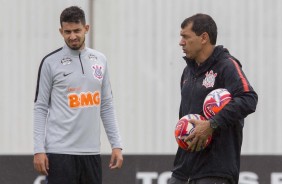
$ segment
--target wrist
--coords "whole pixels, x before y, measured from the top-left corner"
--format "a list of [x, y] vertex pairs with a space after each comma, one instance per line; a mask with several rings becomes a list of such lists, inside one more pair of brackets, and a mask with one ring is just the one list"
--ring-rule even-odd
[[213, 130], [217, 129], [219, 125], [218, 126], [218, 122], [213, 119], [209, 119], [210, 125], [210, 126]]

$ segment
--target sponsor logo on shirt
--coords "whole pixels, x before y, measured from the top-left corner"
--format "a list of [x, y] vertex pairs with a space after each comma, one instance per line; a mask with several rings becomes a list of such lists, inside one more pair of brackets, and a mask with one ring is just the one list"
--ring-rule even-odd
[[97, 56], [96, 56], [93, 54], [89, 54], [88, 58], [89, 56], [89, 60], [93, 61], [97, 61]]
[[100, 92], [98, 91], [93, 92], [95, 93], [89, 92], [82, 92], [78, 94], [76, 93], [72, 93], [68, 94], [68, 104], [70, 108], [83, 108], [95, 106], [99, 106], [100, 104]]
[[69, 92], [73, 92], [82, 90], [81, 89], [81, 87], [70, 87], [66, 90]]
[[207, 87], [205, 88], [213, 87], [215, 82], [215, 79], [217, 75], [217, 73], [214, 73], [213, 70], [208, 71], [205, 75], [206, 75], [206, 76], [204, 80], [203, 81], [203, 86]]
[[71, 64], [72, 60], [71, 58], [63, 58], [61, 61], [62, 64], [64, 65]]

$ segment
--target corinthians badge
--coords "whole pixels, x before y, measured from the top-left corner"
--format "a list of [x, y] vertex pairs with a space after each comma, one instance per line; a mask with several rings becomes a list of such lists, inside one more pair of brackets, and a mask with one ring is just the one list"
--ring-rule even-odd
[[217, 73], [214, 73], [213, 70], [208, 71], [205, 75], [206, 75], [206, 76], [204, 80], [203, 81], [203, 86], [207, 87], [205, 88], [213, 87], [215, 82], [215, 79], [217, 75]]
[[103, 72], [102, 71], [103, 67], [99, 65], [93, 65], [92, 67], [93, 71], [94, 69], [93, 76], [99, 80], [101, 80], [103, 77]]

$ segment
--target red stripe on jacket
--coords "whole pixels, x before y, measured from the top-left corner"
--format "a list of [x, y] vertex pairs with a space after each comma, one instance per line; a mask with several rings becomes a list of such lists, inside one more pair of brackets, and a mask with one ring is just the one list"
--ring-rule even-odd
[[233, 63], [234, 64], [237, 71], [240, 77], [242, 84], [243, 84], [244, 92], [246, 92], [250, 91], [249, 88], [248, 83], [246, 79], [242, 73], [240, 69], [240, 67], [236, 61], [234, 59], [230, 58], [229, 58]]

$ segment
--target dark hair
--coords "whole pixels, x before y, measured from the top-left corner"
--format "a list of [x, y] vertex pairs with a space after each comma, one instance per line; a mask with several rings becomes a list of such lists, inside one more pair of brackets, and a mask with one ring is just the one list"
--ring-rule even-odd
[[210, 41], [211, 44], [214, 45], [216, 44], [217, 36], [217, 27], [215, 21], [209, 15], [198, 13], [200, 14], [196, 14], [188, 18], [187, 18], [182, 22], [181, 27], [183, 30], [189, 23], [193, 23], [192, 27], [192, 31], [196, 33], [197, 37], [198, 36], [205, 32], [209, 35]]
[[62, 27], [62, 22], [66, 22], [79, 23], [81, 22], [84, 26], [86, 24], [85, 15], [84, 11], [80, 8], [76, 6], [72, 6], [70, 7], [69, 7], [64, 10], [63, 11], [60, 16], [60, 24]]

